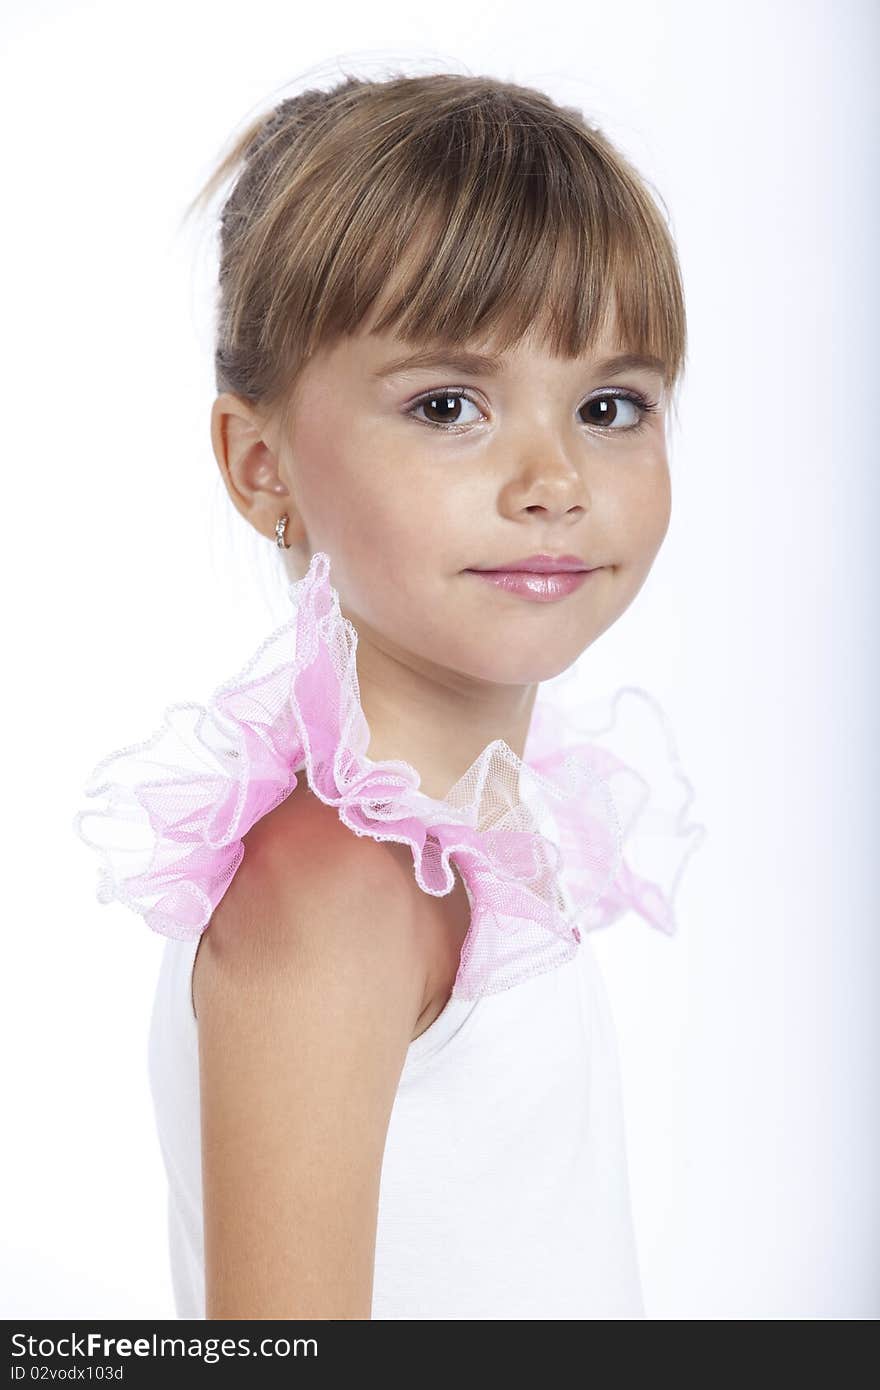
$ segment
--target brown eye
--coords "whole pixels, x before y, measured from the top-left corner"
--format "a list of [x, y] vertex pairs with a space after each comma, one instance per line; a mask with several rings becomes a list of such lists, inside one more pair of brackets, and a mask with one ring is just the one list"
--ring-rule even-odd
[[474, 422], [462, 418], [462, 405], [468, 404], [477, 408], [475, 404], [465, 392], [456, 390], [442, 390], [428, 393], [413, 404], [407, 412], [419, 418], [414, 412], [423, 409], [426, 413], [423, 422], [438, 427], [455, 426]]
[[[637, 427], [640, 422], [640, 409], [646, 408], [639, 398], [629, 395], [608, 394], [588, 400], [580, 410], [590, 412], [590, 417], [584, 422], [606, 428], [613, 426], [618, 430]], [[627, 418], [627, 406], [633, 418]]]

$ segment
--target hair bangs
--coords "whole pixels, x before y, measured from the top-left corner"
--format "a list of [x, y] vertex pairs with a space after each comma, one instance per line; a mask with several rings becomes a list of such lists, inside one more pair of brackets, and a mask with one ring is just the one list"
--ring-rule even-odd
[[659, 358], [669, 388], [683, 370], [686, 347], [685, 306], [675, 245], [648, 184], [605, 135], [577, 112], [532, 89], [483, 77], [436, 74], [374, 82], [351, 78], [330, 92], [307, 92], [288, 100], [243, 135], [208, 187], [243, 158], [246, 165], [223, 211], [221, 289], [216, 362], [217, 385], [287, 414], [295, 398], [297, 377], [306, 359], [346, 334], [391, 332], [416, 345], [484, 345], [503, 353], [528, 336], [538, 338], [554, 356], [581, 357], [607, 336], [616, 349]]

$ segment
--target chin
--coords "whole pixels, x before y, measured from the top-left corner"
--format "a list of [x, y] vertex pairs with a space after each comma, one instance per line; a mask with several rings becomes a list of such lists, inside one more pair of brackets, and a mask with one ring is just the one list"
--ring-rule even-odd
[[552, 679], [566, 670], [575, 662], [585, 648], [581, 647], [577, 651], [561, 654], [556, 658], [550, 657], [545, 649], [537, 653], [512, 650], [502, 655], [495, 653], [490, 656], [484, 653], [481, 657], [467, 663], [461, 668], [476, 679], [497, 685], [530, 686]]

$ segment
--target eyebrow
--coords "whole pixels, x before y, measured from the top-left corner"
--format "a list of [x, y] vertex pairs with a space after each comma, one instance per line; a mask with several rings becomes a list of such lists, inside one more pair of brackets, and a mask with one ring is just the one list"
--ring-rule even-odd
[[[381, 367], [371, 374], [374, 379], [382, 379], [417, 370], [433, 368], [451, 368], [465, 374], [490, 376], [497, 375], [503, 370], [504, 364], [501, 358], [458, 349], [438, 350], [426, 349], [395, 359]], [[632, 370], [650, 370], [665, 376], [666, 365], [662, 359], [655, 356], [636, 353], [626, 353], [612, 356], [595, 363], [593, 369], [597, 375], [604, 377], [619, 375]]]

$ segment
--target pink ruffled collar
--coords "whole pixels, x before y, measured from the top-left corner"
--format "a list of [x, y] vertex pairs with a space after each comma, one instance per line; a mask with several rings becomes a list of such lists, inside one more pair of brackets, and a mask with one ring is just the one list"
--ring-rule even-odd
[[[98, 901], [119, 900], [143, 916], [153, 931], [190, 941], [203, 932], [244, 856], [243, 837], [254, 823], [291, 794], [303, 772], [310, 787], [354, 833], [410, 845], [416, 879], [423, 892], [443, 896], [454, 888], [453, 861], [467, 887], [472, 915], [452, 995], [470, 999], [508, 987], [569, 960], [586, 930], [609, 924], [629, 908], [663, 932], [674, 931], [673, 900], [685, 861], [703, 837], [705, 826], [684, 823], [692, 789], [681, 773], [664, 714], [651, 696], [634, 686], [618, 690], [608, 726], [583, 733], [552, 701], [549, 683], [539, 691], [522, 761], [502, 739], [492, 741], [442, 800], [422, 793], [418, 771], [405, 761], [369, 759], [369, 728], [361, 706], [356, 667], [357, 631], [342, 615], [327, 553], [318, 551], [303, 579], [288, 586], [294, 615], [265, 640], [238, 675], [217, 689], [207, 707], [187, 702], [167, 707], [162, 726], [150, 739], [108, 755], [93, 770], [84, 793], [101, 801], [76, 815], [74, 829], [100, 856]], [[616, 754], [613, 744], [634, 735], [646, 738], [659, 762], [653, 784]], [[620, 716], [622, 701], [635, 725]]]

